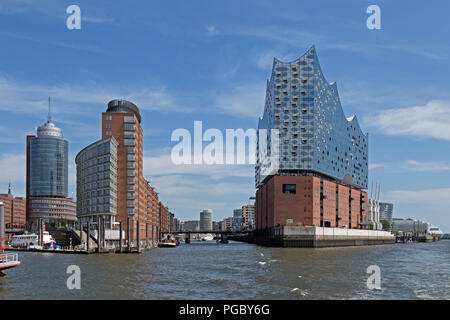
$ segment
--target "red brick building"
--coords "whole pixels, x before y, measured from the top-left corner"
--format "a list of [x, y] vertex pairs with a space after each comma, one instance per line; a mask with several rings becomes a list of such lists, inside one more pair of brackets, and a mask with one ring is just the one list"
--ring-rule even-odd
[[23, 232], [26, 226], [26, 200], [22, 198], [13, 197], [11, 192], [11, 188], [9, 185], [8, 194], [0, 194], [0, 202], [4, 202], [5, 227], [6, 233], [18, 233]]
[[357, 229], [368, 228], [359, 223], [367, 221], [368, 203], [368, 197], [366, 192], [323, 176], [310, 173], [309, 175], [299, 176], [271, 176], [256, 192], [256, 229], [263, 229], [281, 225], [293, 224], [293, 225], [329, 227], [345, 227]]

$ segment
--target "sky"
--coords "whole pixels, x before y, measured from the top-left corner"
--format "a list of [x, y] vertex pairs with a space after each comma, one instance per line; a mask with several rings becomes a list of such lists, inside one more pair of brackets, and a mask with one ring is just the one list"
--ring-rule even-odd
[[[450, 233], [450, 44], [448, 40], [450, 2], [446, 1], [327, 1], [241, 1], [152, 1], [0, 0], [0, 193], [5, 193], [11, 180], [14, 196], [25, 196], [25, 138], [46, 121], [48, 95], [52, 97], [52, 118], [69, 142], [69, 194], [75, 196], [76, 175], [75, 156], [82, 148], [101, 138], [101, 114], [110, 100], [120, 98], [132, 101], [140, 107], [144, 134], [144, 175], [158, 191], [161, 200], [182, 220], [199, 219], [200, 209], [213, 209], [213, 220], [219, 220], [232, 215], [234, 209], [248, 203], [255, 192], [253, 165], [204, 165], [178, 166], [171, 163], [170, 154], [176, 142], [171, 141], [171, 133], [179, 127], [192, 132], [195, 120], [203, 121], [203, 129], [216, 128], [220, 130], [256, 128], [264, 106], [266, 78], [270, 77], [273, 57], [287, 62], [298, 58], [315, 45], [323, 73], [329, 82], [336, 81], [344, 112], [348, 116], [357, 115], [363, 131], [369, 133], [369, 181], [381, 183], [381, 201], [394, 202], [394, 217], [423, 219]], [[81, 8], [81, 30], [70, 30], [66, 27], [67, 7], [74, 4]], [[381, 29], [369, 30], [366, 25], [368, 5], [377, 4], [381, 10]]]

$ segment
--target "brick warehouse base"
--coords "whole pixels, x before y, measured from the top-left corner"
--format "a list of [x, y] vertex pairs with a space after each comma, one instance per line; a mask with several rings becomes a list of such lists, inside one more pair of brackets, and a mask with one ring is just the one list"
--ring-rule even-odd
[[347, 185], [317, 173], [304, 172], [297, 175], [271, 176], [258, 189], [256, 195], [256, 229], [262, 229], [291, 224], [302, 226], [336, 227], [347, 227], [351, 229], [366, 229], [367, 225], [363, 224], [368, 218], [368, 198], [367, 193], [353, 186]]
[[384, 231], [364, 230], [337, 228], [329, 228], [310, 226], [278, 226], [254, 231], [252, 235], [252, 239], [254, 243], [265, 246], [276, 247], [314, 248], [325, 247], [332, 247], [355, 246], [368, 245], [391, 244], [395, 243], [395, 237], [392, 233]]

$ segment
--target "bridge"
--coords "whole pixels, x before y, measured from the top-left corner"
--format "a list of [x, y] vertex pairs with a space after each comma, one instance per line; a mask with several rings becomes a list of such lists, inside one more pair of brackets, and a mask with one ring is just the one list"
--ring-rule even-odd
[[248, 236], [248, 234], [252, 231], [235, 231], [227, 230], [225, 231], [171, 231], [173, 232], [167, 231], [162, 231], [161, 233], [161, 237], [163, 240], [165, 235], [182, 235], [186, 236], [184, 238], [186, 243], [190, 243], [191, 234], [207, 234], [220, 235], [221, 237], [220, 243], [228, 243], [228, 237], [243, 236]]

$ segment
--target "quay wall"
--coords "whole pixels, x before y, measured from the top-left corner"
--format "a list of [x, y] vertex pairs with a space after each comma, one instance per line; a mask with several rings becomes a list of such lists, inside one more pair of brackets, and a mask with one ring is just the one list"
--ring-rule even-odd
[[391, 232], [372, 230], [352, 229], [323, 227], [309, 226], [277, 226], [260, 230], [256, 230], [252, 233], [251, 242], [265, 246], [276, 247], [308, 247], [312, 248], [327, 247], [354, 246], [367, 245], [390, 244], [395, 243], [395, 237]]

